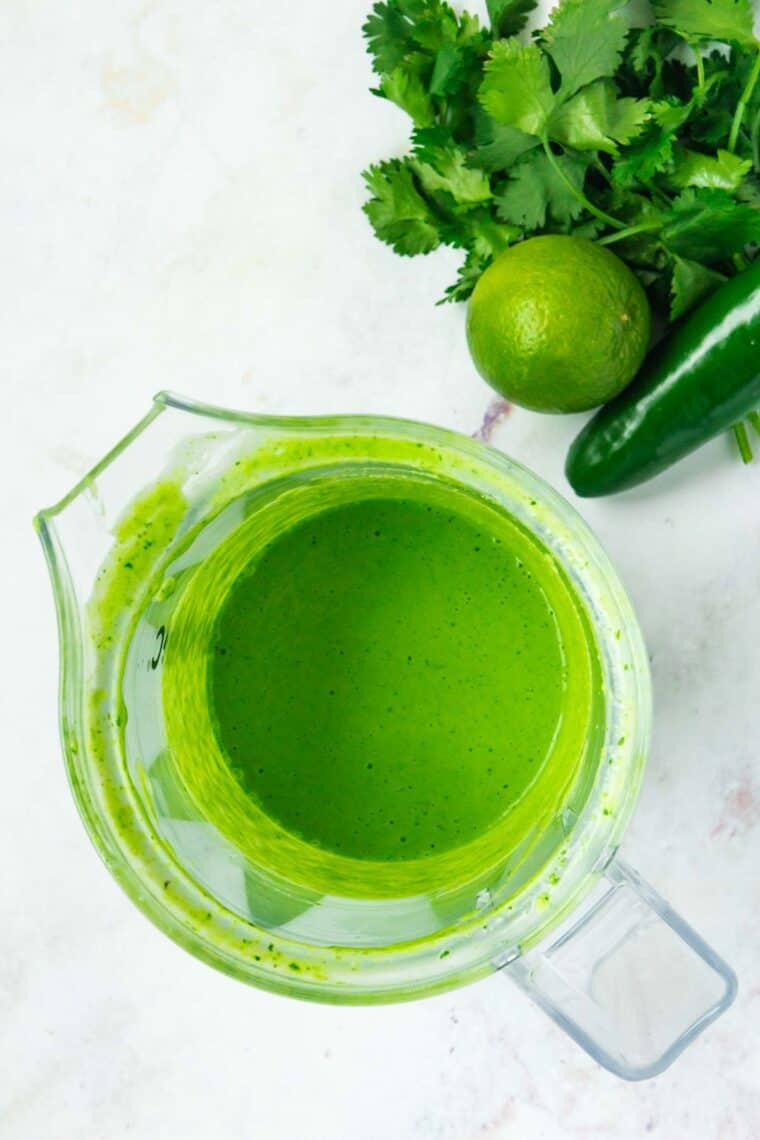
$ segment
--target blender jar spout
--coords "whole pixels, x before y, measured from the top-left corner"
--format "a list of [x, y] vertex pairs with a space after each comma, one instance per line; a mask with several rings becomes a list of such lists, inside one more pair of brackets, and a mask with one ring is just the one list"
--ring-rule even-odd
[[171, 480], [184, 495], [187, 487], [202, 491], [206, 469], [223, 463], [226, 440], [245, 425], [250, 446], [259, 438], [272, 439], [282, 421], [274, 417], [229, 412], [167, 392], [156, 394], [149, 412], [58, 502], [40, 512], [33, 521], [46, 555], [57, 599], [65, 591], [67, 582], [77, 605], [85, 606], [98, 571], [119, 530], [120, 523], [141, 488], [149, 488]]

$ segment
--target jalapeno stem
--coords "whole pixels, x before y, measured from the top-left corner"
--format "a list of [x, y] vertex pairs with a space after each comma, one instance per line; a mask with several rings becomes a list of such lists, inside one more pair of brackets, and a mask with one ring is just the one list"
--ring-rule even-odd
[[735, 424], [733, 429], [742, 461], [746, 464], [752, 462], [753, 454], [745, 423]]

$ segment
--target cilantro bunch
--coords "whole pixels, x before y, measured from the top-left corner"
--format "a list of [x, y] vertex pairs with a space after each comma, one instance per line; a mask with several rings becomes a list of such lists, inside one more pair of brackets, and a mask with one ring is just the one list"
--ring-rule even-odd
[[371, 165], [364, 175], [371, 197], [364, 208], [377, 236], [401, 255], [425, 254], [444, 244], [464, 250], [462, 269], [442, 300], [465, 300], [494, 257], [512, 243], [537, 234], [564, 233], [588, 237], [613, 248], [641, 278], [653, 308], [664, 322], [679, 318], [725, 279], [745, 266], [760, 242], [760, 48], [754, 33], [750, 0], [654, 0], [644, 21], [627, 0], [560, 0], [546, 27], [527, 38], [524, 28], [537, 0], [487, 0], [490, 27], [482, 27], [475, 16], [457, 13], [443, 0], [379, 0], [363, 28], [379, 82], [373, 93], [399, 106], [413, 120], [410, 153]]

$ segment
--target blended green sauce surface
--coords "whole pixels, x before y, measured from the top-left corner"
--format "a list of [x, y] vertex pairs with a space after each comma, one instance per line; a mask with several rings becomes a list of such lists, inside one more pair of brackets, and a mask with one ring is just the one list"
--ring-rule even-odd
[[218, 622], [210, 671], [210, 692], [219, 739], [244, 790], [282, 827], [327, 850], [358, 859], [395, 860], [416, 858], [467, 844], [493, 825], [537, 777], [551, 747], [564, 709], [565, 675], [560, 629], [546, 594], [520, 555], [528, 539], [518, 532], [492, 534], [453, 510], [412, 498], [371, 498], [328, 510], [296, 525], [271, 544], [254, 567], [233, 585]]
[[200, 814], [255, 865], [316, 891], [371, 898], [407, 895], [477, 881], [525, 855], [553, 826], [585, 766], [598, 697], [595, 647], [583, 606], [561, 568], [539, 539], [499, 505], [460, 484], [402, 473], [335, 478], [327, 474], [275, 488], [248, 513], [232, 506], [237, 522], [182, 586], [170, 623], [163, 679], [163, 707], [173, 767]]

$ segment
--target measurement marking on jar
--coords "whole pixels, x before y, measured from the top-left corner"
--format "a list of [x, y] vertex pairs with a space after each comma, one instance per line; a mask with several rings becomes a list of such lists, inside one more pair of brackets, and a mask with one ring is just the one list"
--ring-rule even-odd
[[150, 660], [150, 668], [155, 671], [159, 666], [164, 658], [166, 646], [168, 639], [168, 634], [165, 626], [163, 624], [156, 632], [157, 649], [155, 655]]

